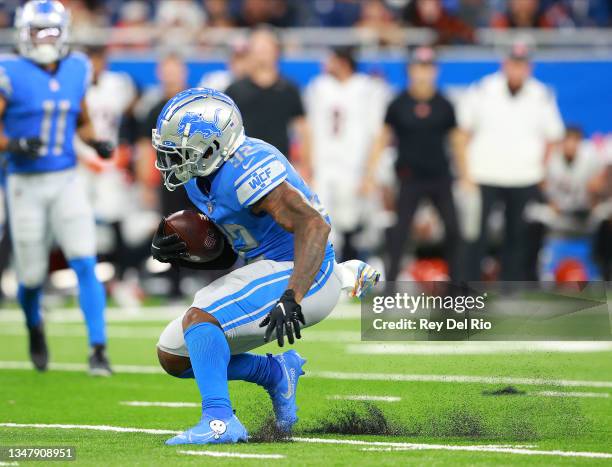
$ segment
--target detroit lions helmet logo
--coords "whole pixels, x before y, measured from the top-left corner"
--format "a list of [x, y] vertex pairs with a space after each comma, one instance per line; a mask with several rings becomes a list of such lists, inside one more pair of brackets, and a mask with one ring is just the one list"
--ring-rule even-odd
[[191, 112], [187, 112], [181, 119], [178, 126], [178, 134], [192, 136], [198, 133], [202, 133], [203, 138], [207, 139], [213, 136], [222, 137], [222, 131], [219, 125], [219, 114], [222, 109], [218, 107], [215, 112], [214, 118], [212, 121], [206, 120], [203, 114]]

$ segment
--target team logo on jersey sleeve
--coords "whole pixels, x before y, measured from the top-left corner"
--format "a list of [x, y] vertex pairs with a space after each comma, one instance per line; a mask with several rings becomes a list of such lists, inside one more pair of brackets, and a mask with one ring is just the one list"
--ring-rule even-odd
[[214, 117], [212, 121], [206, 119], [203, 114], [192, 112], [187, 112], [181, 119], [178, 126], [178, 133], [181, 135], [185, 135], [192, 136], [198, 133], [202, 134], [203, 138], [207, 139], [213, 136], [221, 137], [222, 133], [222, 130], [219, 126], [219, 114], [222, 108], [216, 109]]

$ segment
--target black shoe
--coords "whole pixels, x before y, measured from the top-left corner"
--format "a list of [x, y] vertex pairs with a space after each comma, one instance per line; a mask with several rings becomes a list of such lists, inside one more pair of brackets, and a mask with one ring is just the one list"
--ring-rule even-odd
[[47, 370], [49, 356], [45, 336], [42, 320], [38, 325], [28, 328], [29, 336], [29, 351], [31, 360], [37, 370], [42, 372]]
[[111, 376], [113, 372], [110, 366], [110, 363], [106, 355], [105, 346], [101, 345], [97, 345], [93, 347], [93, 348], [89, 358], [89, 374], [93, 376]]

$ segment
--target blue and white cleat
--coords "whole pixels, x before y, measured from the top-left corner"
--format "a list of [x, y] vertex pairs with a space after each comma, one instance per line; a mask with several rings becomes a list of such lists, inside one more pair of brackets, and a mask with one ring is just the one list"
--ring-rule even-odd
[[222, 420], [203, 414], [199, 423], [185, 432], [170, 439], [165, 442], [166, 445], [197, 444], [232, 444], [240, 442], [247, 442], [248, 434], [246, 429], [235, 415], [228, 419]]
[[279, 355], [271, 356], [281, 365], [282, 377], [272, 388], [266, 388], [272, 402], [276, 420], [276, 425], [278, 429], [286, 433], [290, 433], [293, 426], [298, 420], [297, 413], [298, 408], [296, 404], [296, 393], [298, 381], [300, 376], [304, 375], [303, 366], [306, 362], [295, 350], [290, 350]]

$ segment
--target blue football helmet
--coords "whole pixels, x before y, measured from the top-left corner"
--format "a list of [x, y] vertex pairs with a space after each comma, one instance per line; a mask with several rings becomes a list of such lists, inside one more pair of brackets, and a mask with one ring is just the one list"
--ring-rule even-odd
[[245, 139], [243, 123], [240, 112], [231, 98], [221, 92], [207, 88], [193, 88], [181, 92], [168, 101], [159, 115], [156, 127], [152, 132], [152, 143], [157, 152], [156, 167], [162, 173], [166, 188], [171, 191], [184, 184], [194, 177], [210, 175], [232, 156]]
[[34, 0], [28, 2], [17, 10], [15, 17], [15, 26], [17, 33], [17, 47], [19, 54], [39, 64], [44, 65], [58, 61], [68, 53], [68, 43], [70, 20], [70, 14], [59, 1], [49, 0]]

